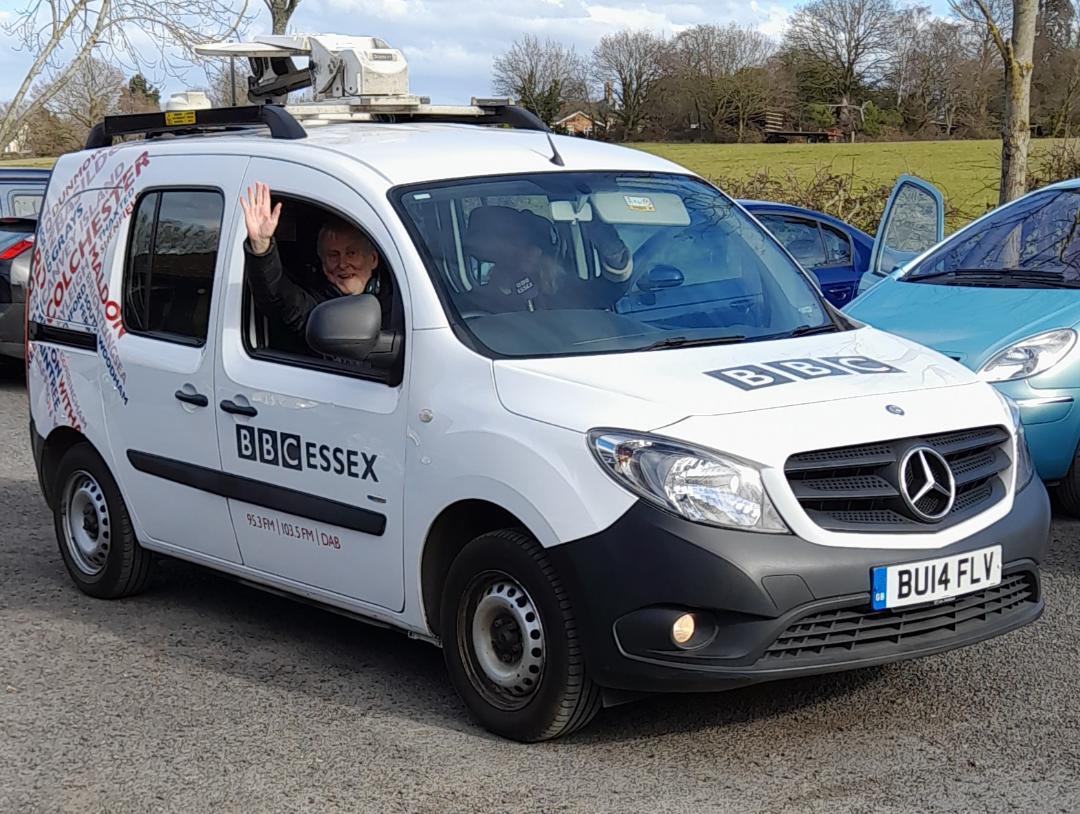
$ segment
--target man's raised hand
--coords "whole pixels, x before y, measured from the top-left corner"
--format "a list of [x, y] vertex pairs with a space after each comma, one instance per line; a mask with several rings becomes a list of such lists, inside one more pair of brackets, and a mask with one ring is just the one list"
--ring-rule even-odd
[[280, 202], [271, 209], [269, 187], [264, 183], [256, 182], [254, 189], [248, 187], [246, 200], [241, 194], [240, 204], [243, 211], [250, 245], [254, 254], [264, 254], [269, 250], [271, 241], [278, 224], [282, 207]]

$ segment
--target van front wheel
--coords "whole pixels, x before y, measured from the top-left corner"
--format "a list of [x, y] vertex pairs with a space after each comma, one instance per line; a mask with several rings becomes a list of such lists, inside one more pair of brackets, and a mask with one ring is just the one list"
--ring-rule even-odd
[[588, 723], [600, 708], [600, 691], [587, 676], [573, 612], [558, 576], [536, 540], [522, 530], [508, 529], [483, 534], [470, 542], [454, 560], [444, 589], [441, 620], [444, 655], [452, 681], [474, 716], [489, 730], [515, 740], [531, 742], [562, 736]]

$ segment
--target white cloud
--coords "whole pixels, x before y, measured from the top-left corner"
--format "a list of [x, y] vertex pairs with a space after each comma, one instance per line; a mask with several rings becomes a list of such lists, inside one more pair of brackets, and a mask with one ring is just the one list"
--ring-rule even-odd
[[673, 22], [663, 10], [652, 10], [643, 5], [636, 7], [625, 7], [597, 4], [588, 7], [588, 20], [594, 22], [611, 29], [629, 28], [634, 29], [647, 29], [655, 31], [662, 31], [668, 34], [672, 33], [673, 27]]
[[[501, 0], [497, 2], [464, 3], [459, 0], [302, 0], [289, 28], [300, 33], [320, 32], [379, 36], [403, 51], [410, 63], [412, 91], [432, 97], [434, 101], [463, 102], [473, 95], [489, 95], [492, 60], [525, 33], [554, 39], [572, 45], [583, 55], [587, 55], [603, 35], [625, 28], [645, 28], [672, 34], [697, 23], [754, 25], [772, 36], [780, 35], [794, 0], [654, 0]], [[11, 67], [0, 72], [0, 99], [10, 96], [30, 61], [26, 54], [11, 52], [0, 37], [0, 63]], [[162, 72], [147, 71], [152, 82], [164, 85], [166, 93], [182, 89], [183, 81], [171, 79]], [[269, 31], [269, 15], [260, 7], [260, 17], [251, 25], [250, 34]], [[193, 86], [205, 82], [197, 69], [185, 78]]]

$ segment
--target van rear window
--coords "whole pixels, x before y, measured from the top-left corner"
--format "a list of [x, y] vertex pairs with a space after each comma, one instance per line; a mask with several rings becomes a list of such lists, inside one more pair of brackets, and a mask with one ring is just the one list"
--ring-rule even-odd
[[150, 192], [140, 199], [134, 215], [123, 284], [124, 299], [123, 316], [125, 328], [131, 332], [186, 344], [202, 345], [206, 339], [223, 208], [223, 198], [219, 192], [202, 190], [164, 190]]

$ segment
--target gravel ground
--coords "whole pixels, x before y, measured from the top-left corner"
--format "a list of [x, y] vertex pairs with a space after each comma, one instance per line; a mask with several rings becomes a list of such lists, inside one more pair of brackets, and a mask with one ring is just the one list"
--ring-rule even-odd
[[530, 747], [498, 740], [473, 725], [449, 685], [438, 649], [240, 585], [179, 561], [164, 561], [146, 595], [112, 604], [87, 598], [70, 584], [56, 549], [50, 515], [39, 494], [28, 447], [23, 382], [9, 375], [0, 380], [0, 493], [6, 521], [0, 530], [0, 812], [325, 812], [705, 812], [1078, 811], [1080, 800], [1080, 523], [1058, 518], [1044, 579], [1048, 608], [1041, 622], [1006, 637], [953, 653], [880, 669], [773, 684], [722, 694], [660, 697], [604, 711], [586, 731], [557, 742]]

